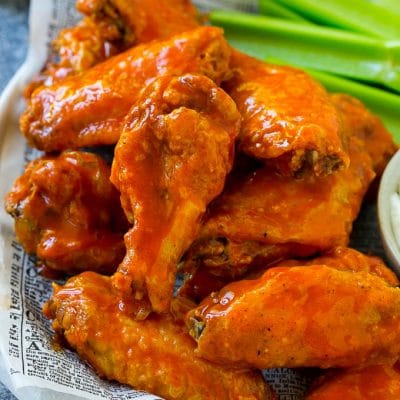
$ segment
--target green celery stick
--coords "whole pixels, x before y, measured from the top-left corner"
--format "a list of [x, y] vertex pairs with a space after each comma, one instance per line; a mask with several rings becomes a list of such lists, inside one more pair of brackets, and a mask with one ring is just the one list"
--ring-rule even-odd
[[298, 14], [272, 0], [259, 0], [259, 12], [264, 15], [286, 19], [306, 23], [310, 23], [309, 21]]
[[323, 1], [313, 0], [275, 0], [280, 4], [311, 20], [321, 24], [332, 26], [379, 37], [385, 39], [400, 39], [400, 20], [399, 16], [386, 9], [364, 0], [327, 0]]
[[400, 16], [400, 1], [398, 0], [366, 0], [368, 1], [387, 10]]
[[386, 42], [379, 39], [367, 37], [363, 35], [320, 26], [297, 23], [291, 21], [231, 11], [213, 11], [210, 15], [211, 22], [224, 28], [226, 37], [233, 46], [253, 56], [264, 59], [272, 57], [306, 68], [310, 68], [356, 79], [381, 84], [400, 92], [400, 42], [390, 41]]

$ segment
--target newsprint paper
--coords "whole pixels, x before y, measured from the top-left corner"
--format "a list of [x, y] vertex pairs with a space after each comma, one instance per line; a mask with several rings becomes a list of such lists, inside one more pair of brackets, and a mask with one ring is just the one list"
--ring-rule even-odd
[[[42, 316], [41, 307], [51, 294], [50, 281], [39, 275], [33, 260], [22, 249], [15, 239], [12, 220], [5, 212], [1, 204], [0, 212], [0, 379], [14, 394], [19, 400], [44, 400], [91, 399], [126, 400], [131, 399], [154, 400], [158, 397], [99, 379], [88, 365], [84, 364], [73, 352], [67, 350], [55, 352], [52, 345], [52, 331], [49, 322]], [[25, 85], [43, 66], [49, 54], [51, 43], [61, 28], [72, 25], [80, 18], [75, 9], [73, 0], [31, 0], [30, 19], [30, 46], [26, 61], [11, 81], [0, 98], [0, 199], [4, 198], [12, 183], [22, 172], [26, 162], [41, 155], [38, 151], [27, 148], [24, 140], [18, 129], [18, 118], [24, 106], [22, 92]], [[304, 398], [304, 393], [310, 379], [310, 371], [276, 369], [263, 372], [267, 381], [273, 386], [281, 400], [299, 400]], [[375, 212], [374, 206], [364, 207], [353, 237], [354, 245], [361, 250], [382, 255], [382, 249], [377, 234]], [[235, 8], [252, 12], [257, 12], [256, 1], [224, 0], [216, 1], [198, 0], [197, 4], [203, 11], [214, 7]]]

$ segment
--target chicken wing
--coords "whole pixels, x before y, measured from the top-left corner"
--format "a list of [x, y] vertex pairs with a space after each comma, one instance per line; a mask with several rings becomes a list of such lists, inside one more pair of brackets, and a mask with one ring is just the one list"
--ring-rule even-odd
[[122, 298], [114, 291], [109, 278], [88, 272], [72, 278], [62, 287], [54, 285], [54, 294], [44, 308], [44, 312], [47, 317], [53, 319], [53, 327], [83, 359], [90, 363], [100, 376], [130, 385], [135, 388], [153, 393], [166, 399], [197, 400], [217, 400], [257, 399], [268, 400], [273, 398], [271, 392], [260, 373], [241, 369], [229, 369], [197, 358], [194, 353], [195, 344], [183, 325], [168, 315], [161, 316], [154, 314], [144, 321], [137, 321], [131, 317], [132, 311], [132, 303], [130, 298]]
[[163, 40], [182, 32], [196, 28], [198, 24], [196, 10], [188, 0], [128, 0], [77, 0], [77, 9], [86, 15], [77, 25], [61, 31], [53, 44], [54, 52], [44, 69], [28, 86], [26, 90], [26, 97], [30, 97], [34, 89], [42, 85], [50, 86], [59, 80], [71, 75], [84, 71], [97, 64], [135, 45], [148, 42], [155, 39]]
[[[249, 159], [236, 159], [236, 166], [228, 181], [223, 193], [209, 208], [206, 221], [197, 239], [185, 257], [185, 270], [190, 274], [193, 281], [197, 279], [194, 271], [199, 267], [208, 269], [208, 273], [202, 272], [201, 277], [211, 274], [230, 279], [236, 279], [246, 273], [249, 268], [266, 265], [277, 260], [293, 257], [306, 257], [333, 247], [347, 245], [353, 219], [357, 216], [364, 195], [373, 179], [375, 173], [379, 175], [397, 148], [390, 134], [379, 119], [368, 111], [362, 103], [348, 95], [336, 94], [331, 96], [333, 102], [341, 112], [343, 124], [347, 133], [349, 145], [350, 167], [325, 178], [305, 177], [295, 180], [277, 175], [267, 167], [261, 168]], [[207, 277], [209, 283], [212, 276]]]
[[222, 191], [226, 175], [232, 167], [234, 144], [240, 125], [240, 116], [232, 99], [205, 76], [188, 74], [181, 77], [160, 77], [146, 88], [136, 106], [127, 117], [125, 127], [115, 150], [111, 180], [121, 192], [122, 205], [129, 220], [134, 226], [125, 236], [127, 254], [113, 279], [115, 284], [122, 290], [133, 290], [136, 298], [141, 299], [147, 295], [155, 312], [164, 312], [168, 310], [174, 286], [177, 264], [198, 233], [202, 217], [209, 202]]
[[187, 319], [191, 334], [198, 342], [197, 354], [211, 361], [258, 368], [289, 367], [353, 367], [395, 362], [400, 352], [400, 288], [391, 286], [378, 276], [365, 271], [358, 272], [334, 269], [328, 266], [314, 265], [305, 267], [278, 267], [269, 269], [261, 278], [233, 283], [203, 301], [198, 308], [190, 312]]
[[[129, 46], [125, 43], [123, 35], [118, 28], [118, 25], [106, 18], [99, 19], [86, 17], [74, 27], [63, 29], [54, 42], [53, 45], [59, 59], [57, 63], [51, 63], [46, 66], [45, 72], [50, 75], [53, 79], [57, 80], [73, 73], [78, 73], [86, 70], [114, 55], [126, 50]], [[49, 86], [54, 81], [48, 80], [45, 85]]]
[[50, 86], [56, 82], [64, 79], [69, 76], [86, 70], [104, 60], [122, 51], [124, 47], [121, 34], [115, 25], [105, 20], [99, 22], [90, 18], [85, 18], [75, 26], [61, 31], [53, 43], [53, 50], [48, 61], [43, 69], [26, 87], [24, 93], [25, 98], [29, 100], [35, 90], [43, 85]]
[[129, 227], [121, 207], [118, 193], [109, 180], [110, 169], [100, 157], [94, 154], [82, 152], [65, 152], [57, 156], [45, 156], [31, 162], [22, 176], [16, 180], [5, 202], [6, 209], [15, 219], [15, 229], [17, 237], [26, 251], [37, 255], [41, 265], [49, 270], [71, 273], [86, 270], [94, 270], [106, 273], [112, 273], [125, 254], [123, 236]]
[[165, 39], [182, 32], [192, 30], [198, 26], [197, 12], [195, 8], [189, 0], [98, 0], [77, 0], [77, 9], [88, 16], [99, 15], [107, 15], [117, 20], [117, 24], [123, 26], [125, 31], [130, 33], [131, 39], [131, 44], [145, 43], [155, 39]]
[[345, 94], [331, 94], [331, 100], [344, 116], [344, 121], [347, 125], [349, 130], [355, 133], [355, 135], [363, 139], [367, 150], [371, 157], [373, 162], [373, 167], [378, 177], [380, 177], [386, 165], [395, 152], [397, 151], [398, 147], [393, 141], [393, 137], [387, 130], [380, 119], [369, 111], [360, 101], [353, 97]]
[[262, 62], [237, 51], [233, 51], [231, 62], [233, 77], [223, 87], [234, 100], [244, 120], [239, 138], [239, 150], [251, 156], [270, 163], [282, 173], [288, 175], [301, 175], [307, 173], [323, 176], [348, 166], [349, 160], [343, 145], [343, 129], [340, 116], [324, 88], [316, 81], [303, 71], [294, 68], [269, 64]]
[[306, 400], [335, 400], [339, 399], [350, 400], [396, 400], [400, 399], [400, 362], [393, 366], [389, 365], [379, 365], [356, 369], [340, 371], [331, 371], [321, 378], [317, 382], [306, 397]]
[[120, 135], [124, 118], [137, 99], [142, 88], [156, 77], [164, 75], [179, 75], [189, 72], [202, 73], [219, 83], [228, 71], [230, 50], [225, 40], [221, 29], [212, 27], [203, 27], [175, 36], [169, 40], [137, 46], [102, 63], [80, 74], [65, 79], [49, 87], [40, 87], [33, 92], [27, 109], [21, 117], [21, 129], [32, 146], [47, 151], [116, 143]]
[[214, 201], [209, 208], [206, 220], [196, 240], [186, 255], [185, 270], [190, 271], [203, 266], [215, 274], [236, 278], [242, 276], [249, 268], [266, 265], [289, 257], [305, 257], [334, 247], [347, 245], [353, 222], [358, 214], [363, 198], [374, 176], [371, 159], [360, 139], [354, 136], [350, 140], [349, 151], [351, 162], [350, 167], [325, 177], [309, 176], [299, 179], [278, 175], [268, 167], [235, 171], [229, 180], [221, 196]]

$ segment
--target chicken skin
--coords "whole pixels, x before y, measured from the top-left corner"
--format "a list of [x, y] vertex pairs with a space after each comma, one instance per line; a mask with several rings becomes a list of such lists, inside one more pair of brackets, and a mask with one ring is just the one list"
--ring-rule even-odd
[[21, 117], [21, 129], [27, 138], [30, 145], [46, 151], [53, 151], [71, 148], [109, 144], [114, 144], [118, 141], [126, 114], [135, 103], [143, 87], [159, 75], [179, 75], [189, 72], [204, 74], [218, 83], [224, 78], [228, 70], [230, 50], [225, 40], [221, 29], [212, 27], [200, 27], [200, 28], [175, 36], [169, 40], [140, 45], [107, 60], [82, 73], [65, 79], [49, 87], [42, 86], [34, 91], [29, 102], [28, 107]]
[[44, 308], [45, 315], [53, 320], [53, 328], [85, 360], [91, 364], [99, 375], [105, 378], [127, 384], [135, 388], [153, 393], [166, 399], [183, 400], [218, 400], [257, 399], [268, 400], [274, 398], [259, 372], [240, 369], [229, 369], [198, 358], [194, 354], [195, 344], [182, 323], [176, 321], [170, 316], [153, 314], [144, 321], [137, 321], [132, 318], [132, 305], [131, 298], [119, 297], [120, 293], [115, 292], [109, 278], [90, 272], [72, 278], [62, 287], [54, 285], [54, 294]]
[[11, 190], [6, 197], [5, 204], [7, 212], [14, 217], [16, 235], [26, 252], [37, 255], [40, 265], [49, 271], [59, 271], [70, 274], [86, 270], [93, 270], [105, 273], [112, 273], [125, 254], [123, 236], [129, 226], [120, 205], [118, 193], [109, 180], [110, 169], [100, 157], [90, 152], [63, 152], [58, 156], [45, 156], [35, 160], [28, 165], [24, 174], [16, 180]]
[[209, 202], [222, 191], [226, 176], [232, 167], [235, 139], [240, 129], [240, 116], [232, 99], [205, 76], [188, 74], [180, 77], [160, 77], [144, 90], [137, 104], [127, 117], [124, 129], [115, 150], [111, 180], [120, 191], [122, 206], [129, 220], [134, 226], [125, 236], [127, 254], [113, 279], [115, 284], [123, 291], [133, 291], [136, 298], [141, 299], [147, 296], [154, 310], [158, 312], [168, 311], [173, 289], [178, 262], [198, 233], [203, 215]]
[[400, 288], [391, 286], [377, 275], [364, 271], [339, 270], [322, 264], [303, 267], [278, 267], [267, 270], [261, 278], [232, 283], [203, 301], [198, 308], [190, 312], [187, 319], [191, 334], [198, 342], [197, 354], [213, 362], [260, 368], [289, 367], [354, 367], [395, 362], [400, 352]]
[[290, 67], [268, 64], [234, 50], [232, 54], [231, 63], [234, 77], [224, 84], [224, 88], [236, 103], [244, 119], [239, 139], [239, 150], [251, 156], [272, 164], [281, 174], [298, 176], [311, 173], [317, 176], [323, 176], [348, 166], [349, 160], [343, 144], [343, 129], [340, 116], [324, 88], [316, 81], [303, 71]]
[[396, 400], [400, 399], [400, 364], [398, 363], [393, 366], [387, 365], [379, 365], [356, 369], [329, 372], [321, 378], [317, 382], [306, 397], [306, 400], [335, 400], [339, 399], [352, 400]]

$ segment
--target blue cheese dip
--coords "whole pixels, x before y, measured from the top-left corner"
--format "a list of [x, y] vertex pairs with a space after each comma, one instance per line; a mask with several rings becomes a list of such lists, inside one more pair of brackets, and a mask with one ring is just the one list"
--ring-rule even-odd
[[391, 200], [390, 204], [391, 208], [391, 221], [392, 229], [396, 243], [399, 249], [400, 249], [400, 180], [398, 183], [396, 192], [391, 195]]

